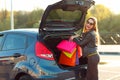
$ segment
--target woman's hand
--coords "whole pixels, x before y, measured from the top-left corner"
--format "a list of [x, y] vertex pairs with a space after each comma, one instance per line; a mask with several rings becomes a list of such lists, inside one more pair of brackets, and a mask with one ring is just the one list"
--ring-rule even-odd
[[75, 36], [70, 36], [69, 40], [72, 41], [73, 41], [74, 37]]
[[72, 40], [80, 35], [77, 34], [73, 36], [70, 36], [69, 40], [72, 41], [74, 41]]

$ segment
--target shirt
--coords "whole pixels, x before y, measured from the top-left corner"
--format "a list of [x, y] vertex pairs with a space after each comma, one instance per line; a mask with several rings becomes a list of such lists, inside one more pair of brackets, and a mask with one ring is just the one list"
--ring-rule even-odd
[[96, 43], [98, 42], [96, 36], [96, 32], [93, 30], [90, 31], [82, 34], [82, 38], [78, 37], [73, 39], [73, 41], [74, 41], [79, 45], [82, 47], [83, 53], [83, 57], [85, 57], [89, 55], [90, 54], [98, 52], [97, 51], [98, 44]]

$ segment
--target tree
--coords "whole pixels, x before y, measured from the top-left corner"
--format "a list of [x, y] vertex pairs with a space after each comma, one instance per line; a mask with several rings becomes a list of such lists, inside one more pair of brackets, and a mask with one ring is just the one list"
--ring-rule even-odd
[[17, 11], [15, 14], [15, 28], [28, 28], [39, 27], [38, 24], [38, 23], [41, 19], [44, 11], [41, 9], [36, 9], [30, 12], [22, 11]]
[[95, 5], [95, 6], [91, 8], [89, 12], [91, 12], [89, 14], [94, 16], [99, 20], [97, 21], [102, 21], [104, 19], [109, 18], [112, 14], [112, 13], [108, 8], [103, 5]]
[[10, 29], [10, 12], [6, 10], [1, 10], [0, 13], [0, 31], [6, 30]]
[[96, 17], [98, 21], [99, 31], [101, 32], [105, 32], [108, 30], [105, 28], [109, 28], [108, 25], [109, 22], [110, 24], [111, 19], [113, 15], [113, 14], [108, 8], [103, 5], [96, 5], [92, 7], [88, 12], [88, 16], [86, 17], [92, 16]]
[[38, 8], [34, 10], [29, 14], [28, 20], [26, 24], [26, 26], [31, 27], [37, 27], [38, 28], [40, 23], [39, 23], [42, 17], [44, 11], [42, 9], [38, 9]]

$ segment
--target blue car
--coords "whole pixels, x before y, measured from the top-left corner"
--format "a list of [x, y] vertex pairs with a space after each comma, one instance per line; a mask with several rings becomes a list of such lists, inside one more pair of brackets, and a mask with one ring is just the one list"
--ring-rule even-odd
[[85, 69], [86, 67], [86, 63], [84, 63], [78, 66], [68, 66], [60, 64], [59, 63], [60, 53], [61, 53], [57, 48], [58, 43], [64, 39], [69, 39], [70, 36], [75, 34], [76, 31], [81, 30], [84, 24], [85, 19], [87, 11], [91, 6], [93, 3], [94, 5], [94, 1], [90, 0], [82, 1], [84, 0], [63, 0], [48, 6], [45, 11], [41, 20], [41, 21], [40, 25], [38, 29], [18, 29], [2, 31], [0, 33], [0, 80], [69, 80], [74, 79], [74, 70], [79, 69], [77, 68]]

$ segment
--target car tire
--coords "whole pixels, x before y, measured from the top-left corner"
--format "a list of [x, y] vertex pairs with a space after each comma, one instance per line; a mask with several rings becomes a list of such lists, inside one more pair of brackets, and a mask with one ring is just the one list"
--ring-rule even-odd
[[35, 80], [33, 78], [28, 75], [24, 75], [20, 77], [19, 80]]

